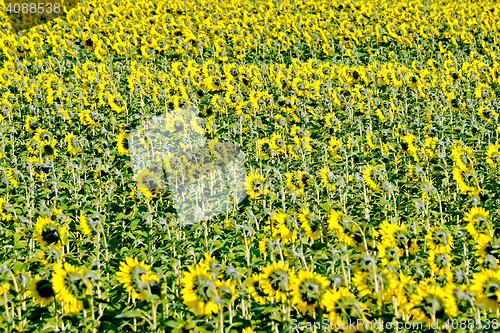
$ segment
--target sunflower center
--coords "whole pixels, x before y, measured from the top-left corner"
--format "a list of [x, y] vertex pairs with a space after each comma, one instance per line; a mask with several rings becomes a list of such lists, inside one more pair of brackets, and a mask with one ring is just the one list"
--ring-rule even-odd
[[31, 130], [36, 130], [39, 126], [38, 127], [38, 122], [36, 120], [32, 120], [29, 122], [29, 126]]
[[53, 296], [54, 296], [54, 292], [52, 284], [49, 280], [44, 279], [39, 281], [36, 284], [36, 289], [39, 295], [44, 298], [49, 298]]
[[42, 238], [46, 243], [50, 244], [57, 243], [59, 240], [60, 242], [60, 236], [59, 231], [58, 229], [54, 229], [50, 228], [42, 231]]

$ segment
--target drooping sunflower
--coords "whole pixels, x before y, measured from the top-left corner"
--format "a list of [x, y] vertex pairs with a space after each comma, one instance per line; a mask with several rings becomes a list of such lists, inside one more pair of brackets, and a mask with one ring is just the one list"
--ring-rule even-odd
[[11, 211], [12, 213], [12, 208], [6, 199], [2, 197], [0, 197], [0, 216], [2, 221], [8, 221], [12, 219], [12, 216]]
[[50, 304], [55, 299], [55, 294], [51, 280], [42, 278], [38, 273], [36, 276], [31, 279], [30, 284], [30, 288], [33, 296], [35, 300], [46, 306]]
[[384, 302], [391, 301], [393, 296], [395, 296], [395, 292], [397, 288], [398, 281], [394, 273], [385, 267], [382, 271], [375, 272], [372, 270], [367, 269], [364, 271], [355, 272], [352, 280], [359, 293], [360, 297], [367, 295], [376, 299], [378, 306], [382, 306]]
[[382, 182], [386, 177], [384, 167], [380, 165], [381, 166], [376, 166], [374, 167], [370, 165], [366, 165], [363, 171], [363, 179], [365, 182], [372, 190], [377, 191], [379, 190]]
[[484, 305], [484, 310], [491, 311], [497, 311], [500, 307], [500, 271], [488, 269], [484, 269], [480, 272], [473, 274], [473, 278], [471, 282], [471, 292], [475, 293], [475, 300], [480, 304]]
[[277, 211], [272, 215], [272, 219], [276, 222], [273, 229], [273, 236], [279, 234], [281, 237], [281, 241], [285, 244], [289, 242], [296, 242], [298, 235], [296, 226], [297, 222], [295, 217], [291, 215]]
[[154, 273], [150, 271], [151, 266], [144, 263], [144, 261], [139, 262], [137, 258], [126, 257], [125, 260], [120, 262], [120, 267], [119, 272], [116, 273], [119, 282], [124, 286], [126, 291], [131, 293], [133, 298], [138, 299], [144, 299], [145, 297], [144, 291], [147, 287], [151, 288], [151, 292], [156, 291], [154, 287], [159, 280], [159, 277]]
[[59, 222], [52, 221], [49, 217], [38, 217], [35, 226], [35, 234], [34, 236], [40, 245], [45, 246], [53, 246], [60, 249], [64, 242], [65, 236], [67, 232], [68, 228], [66, 225], [60, 225]]
[[166, 172], [172, 175], [178, 175], [182, 173], [183, 171], [187, 171], [188, 170], [186, 158], [185, 156], [176, 156], [176, 155], [172, 153], [168, 153], [168, 154], [163, 160]]
[[292, 302], [302, 314], [308, 313], [312, 315], [317, 307], [321, 304], [324, 295], [330, 283], [327, 278], [319, 274], [315, 274], [314, 272], [305, 270], [300, 270], [295, 278], [293, 276], [291, 290]]
[[255, 171], [251, 171], [246, 178], [247, 188], [247, 192], [249, 196], [253, 199], [258, 199], [262, 196], [267, 195], [270, 191], [269, 186], [265, 182], [266, 178]]
[[348, 326], [354, 322], [357, 324], [350, 330], [343, 330], [346, 332], [350, 332], [363, 331], [368, 323], [364, 313], [366, 308], [366, 305], [358, 301], [353, 293], [349, 292], [349, 289], [345, 287], [339, 287], [335, 289], [328, 289], [324, 295], [322, 301], [322, 305], [327, 312], [322, 315], [337, 327]]
[[67, 151], [72, 155], [76, 155], [82, 151], [81, 143], [80, 142], [77, 136], [70, 132], [68, 132], [65, 139], [67, 143]]
[[218, 305], [216, 304], [217, 298], [217, 292], [215, 284], [211, 276], [208, 272], [208, 266], [205, 264], [198, 264], [194, 267], [188, 267], [189, 272], [183, 272], [184, 276], [181, 280], [182, 289], [181, 292], [184, 304], [185, 304], [197, 315], [211, 315], [218, 312]]
[[442, 226], [432, 226], [428, 231], [425, 237], [428, 241], [428, 244], [432, 250], [433, 249], [439, 252], [450, 253], [452, 248], [454, 244], [452, 235], [449, 230]]
[[89, 224], [88, 218], [84, 215], [81, 215], [78, 217], [79, 223], [80, 221], [79, 226], [80, 230], [85, 236], [90, 237], [92, 234], [92, 230]]
[[302, 208], [301, 213], [298, 214], [298, 218], [302, 223], [302, 227], [305, 231], [306, 235], [313, 240], [320, 238], [323, 234], [323, 229], [321, 217], [309, 211], [309, 208]]
[[4, 293], [8, 293], [10, 289], [10, 275], [11, 271], [7, 267], [3, 266], [5, 267], [0, 267], [0, 295], [1, 297]]
[[486, 161], [491, 168], [496, 168], [498, 164], [500, 161], [500, 144], [496, 143], [498, 144], [490, 144], [486, 153]]
[[430, 269], [437, 275], [445, 275], [450, 272], [451, 266], [451, 261], [453, 257], [451, 254], [437, 250], [431, 249], [428, 253], [428, 261]]
[[478, 244], [475, 246], [477, 250], [476, 249], [476, 254], [477, 260], [479, 264], [483, 265], [483, 267], [488, 268], [486, 266], [490, 265], [496, 267], [500, 264], [500, 239], [483, 238], [478, 240]]
[[94, 170], [94, 176], [95, 180], [99, 185], [103, 186], [109, 184], [112, 180], [113, 178], [109, 169], [107, 166], [101, 165], [101, 166]]
[[146, 168], [144, 168], [136, 175], [136, 179], [138, 190], [142, 193], [149, 199], [163, 187], [163, 181], [161, 177], [157, 174], [151, 171]]
[[465, 229], [469, 232], [473, 239], [479, 242], [491, 239], [493, 236], [493, 226], [490, 222], [489, 215], [488, 211], [481, 207], [473, 207], [466, 213], [463, 219], [468, 223]]
[[263, 276], [261, 281], [261, 285], [265, 293], [267, 293], [270, 297], [274, 297], [276, 302], [282, 301], [286, 301], [289, 292], [291, 287], [291, 281], [295, 274], [291, 270], [288, 263], [284, 264], [280, 261], [273, 261], [272, 265], [270, 264], [263, 268]]
[[120, 132], [117, 137], [116, 142], [117, 140], [117, 147], [119, 154], [124, 155], [129, 155], [129, 145], [128, 138], [130, 135], [130, 133], [128, 133]]
[[417, 288], [417, 292], [411, 295], [410, 296], [410, 302], [408, 305], [409, 313], [413, 315], [416, 320], [424, 322], [435, 320], [442, 322], [448, 319], [452, 320], [454, 318], [458, 316], [458, 308], [454, 297], [453, 288], [449, 286], [442, 287], [436, 284], [425, 284], [421, 282]]
[[464, 145], [459, 142], [455, 143], [452, 149], [451, 155], [456, 165], [460, 170], [464, 171], [471, 168], [476, 161], [474, 153], [472, 148]]
[[83, 269], [80, 269], [68, 263], [54, 265], [53, 275], [51, 281], [55, 295], [55, 299], [63, 303], [63, 309], [68, 313], [76, 313], [82, 310], [83, 306], [83, 298], [90, 294], [92, 286]]
[[25, 122], [25, 126], [24, 126], [26, 131], [31, 134], [35, 133], [35, 132], [40, 126], [36, 117], [28, 116], [27, 115]]
[[335, 177], [333, 173], [330, 169], [329, 167], [324, 167], [320, 169], [320, 176], [323, 186], [329, 191], [333, 191], [335, 188]]
[[261, 282], [264, 277], [263, 274], [254, 273], [252, 276], [247, 279], [246, 283], [247, 289], [249, 293], [257, 303], [258, 303], [265, 306], [266, 302], [270, 300], [269, 296], [264, 290], [261, 285]]
[[42, 141], [40, 143], [40, 148], [43, 156], [48, 158], [53, 159], [58, 156], [58, 151], [56, 147], [57, 141], [56, 139], [50, 139], [52, 140], [48, 140]]
[[225, 280], [218, 279], [215, 282], [216, 291], [218, 300], [223, 303], [226, 304], [230, 304], [230, 303], [235, 301], [239, 296], [236, 292], [236, 281], [232, 281], [231, 279]]

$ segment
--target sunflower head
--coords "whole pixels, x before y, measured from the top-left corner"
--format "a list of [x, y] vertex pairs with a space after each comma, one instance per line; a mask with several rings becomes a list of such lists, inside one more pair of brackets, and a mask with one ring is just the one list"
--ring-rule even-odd
[[30, 285], [32, 294], [34, 296], [35, 300], [39, 302], [44, 305], [48, 305], [54, 300], [55, 292], [53, 288], [52, 282], [50, 279], [46, 279], [37, 274], [31, 281]]

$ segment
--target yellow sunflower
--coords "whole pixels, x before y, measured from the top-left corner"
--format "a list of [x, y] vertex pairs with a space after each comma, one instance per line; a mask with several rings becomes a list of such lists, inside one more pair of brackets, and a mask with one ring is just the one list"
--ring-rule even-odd
[[300, 270], [295, 278], [293, 276], [291, 290], [292, 302], [302, 314], [308, 313], [313, 316], [315, 310], [321, 303], [324, 295], [330, 283], [327, 278], [319, 274], [315, 274], [314, 272], [305, 270]]
[[37, 301], [44, 305], [48, 305], [54, 300], [55, 292], [53, 288], [51, 280], [47, 279], [44, 279], [38, 274], [30, 280], [30, 287], [32, 294], [36, 301]]
[[280, 261], [273, 261], [272, 265], [270, 264], [263, 268], [263, 276], [260, 283], [264, 292], [270, 296], [270, 297], [274, 297], [276, 302], [282, 301], [286, 301], [289, 292], [291, 287], [291, 282], [295, 274], [291, 270], [288, 263], [284, 264]]
[[157, 282], [159, 281], [159, 277], [154, 273], [150, 271], [151, 266], [144, 263], [144, 261], [139, 262], [137, 258], [126, 257], [125, 260], [120, 262], [120, 268], [118, 273], [116, 273], [119, 282], [124, 286], [126, 291], [131, 293], [133, 298], [138, 299], [144, 299], [145, 295], [144, 291], [149, 287], [152, 293], [159, 291]]
[[60, 249], [64, 242], [66, 234], [68, 229], [66, 225], [62, 226], [57, 222], [53, 221], [48, 217], [38, 217], [35, 226], [35, 232], [34, 236], [40, 245], [45, 246], [49, 245]]
[[208, 272], [208, 266], [205, 264], [198, 264], [194, 267], [188, 267], [189, 272], [183, 272], [184, 276], [181, 280], [182, 289], [181, 292], [184, 304], [185, 304], [197, 315], [211, 315], [218, 312], [218, 305], [216, 304], [217, 298], [217, 292], [215, 284]]
[[54, 271], [51, 282], [55, 293], [55, 299], [63, 303], [63, 309], [68, 313], [76, 313], [82, 310], [83, 306], [83, 298], [84, 298], [91, 293], [92, 286], [89, 280], [85, 275], [84, 270], [76, 267], [68, 263], [56, 264], [54, 267]]

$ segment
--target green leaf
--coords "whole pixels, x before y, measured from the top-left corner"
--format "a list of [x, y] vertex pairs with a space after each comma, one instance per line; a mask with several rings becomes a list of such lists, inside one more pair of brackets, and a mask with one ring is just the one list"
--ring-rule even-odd
[[331, 208], [329, 204], [327, 203], [323, 203], [319, 205], [321, 206], [321, 208], [327, 212], [330, 212], [330, 208]]
[[144, 312], [144, 311], [137, 309], [133, 309], [135, 310], [130, 310], [126, 312], [120, 314], [114, 317], [117, 318], [132, 318], [143, 317], [145, 313]]

